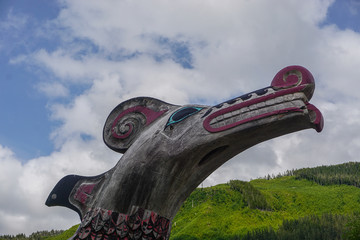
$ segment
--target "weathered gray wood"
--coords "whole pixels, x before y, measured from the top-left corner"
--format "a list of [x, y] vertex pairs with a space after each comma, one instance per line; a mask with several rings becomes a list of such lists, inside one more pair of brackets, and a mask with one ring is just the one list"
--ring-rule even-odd
[[[165, 239], [169, 237], [170, 223], [186, 198], [208, 176], [229, 159], [256, 144], [279, 136], [311, 127], [321, 132], [323, 125], [323, 119], [319, 110], [308, 102], [313, 93], [315, 86], [311, 73], [304, 68], [297, 66], [290, 66], [280, 71], [275, 77], [270, 87], [233, 99], [213, 107], [198, 105], [176, 106], [155, 99], [144, 97], [131, 99], [120, 104], [111, 112], [104, 126], [104, 141], [110, 148], [123, 154], [116, 166], [107, 172], [96, 177], [86, 178], [70, 176], [60, 181], [49, 196], [47, 205], [60, 205], [70, 207], [80, 213], [82, 223], [74, 239], [87, 239], [93, 234], [115, 235], [137, 239], [145, 235], [153, 239]], [[138, 219], [140, 226], [128, 221], [122, 221], [120, 215]], [[71, 192], [61, 189], [66, 185]], [[67, 194], [66, 198], [58, 197], [62, 194]], [[126, 231], [119, 226], [128, 226]], [[153, 226], [149, 227], [150, 219]], [[90, 224], [96, 218], [96, 223]], [[156, 215], [160, 218], [151, 217]]]

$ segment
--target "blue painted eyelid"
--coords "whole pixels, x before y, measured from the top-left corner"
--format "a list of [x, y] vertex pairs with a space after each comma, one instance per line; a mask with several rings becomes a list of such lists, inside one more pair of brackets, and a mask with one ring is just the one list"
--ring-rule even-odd
[[[166, 127], [172, 124], [177, 123], [198, 112], [204, 108], [198, 107], [185, 107], [178, 110], [171, 115], [166, 125]], [[184, 113], [181, 113], [182, 112]]]

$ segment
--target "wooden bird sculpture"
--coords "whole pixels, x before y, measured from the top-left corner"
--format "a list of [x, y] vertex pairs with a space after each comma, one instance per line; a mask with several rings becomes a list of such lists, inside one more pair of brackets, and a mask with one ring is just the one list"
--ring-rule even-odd
[[278, 72], [272, 81], [270, 86], [232, 99], [214, 106], [194, 105], [177, 106], [153, 98], [145, 97], [134, 98], [121, 103], [111, 112], [105, 123], [103, 137], [105, 144], [113, 150], [123, 154], [117, 164], [110, 170], [97, 176], [89, 177], [69, 175], [60, 180], [49, 195], [45, 205], [52, 206], [64, 206], [77, 211], [81, 219], [80, 227], [71, 239], [169, 239], [171, 222], [179, 209], [190, 193], [214, 171], [231, 158], [245, 150], [259, 143], [282, 135], [309, 128], [313, 128], [320, 132], [324, 124], [321, 112], [313, 105], [309, 103], [315, 88], [314, 78], [308, 70], [299, 66], [289, 66]]

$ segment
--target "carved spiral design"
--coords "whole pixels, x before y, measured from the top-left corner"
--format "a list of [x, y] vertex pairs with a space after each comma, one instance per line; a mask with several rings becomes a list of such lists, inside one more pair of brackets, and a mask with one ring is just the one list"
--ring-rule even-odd
[[146, 118], [142, 113], [138, 112], [131, 112], [133, 113], [128, 113], [124, 115], [119, 115], [114, 121], [112, 125], [111, 132], [112, 130], [112, 135], [114, 138], [123, 139], [127, 138], [131, 135], [136, 134], [146, 123]]
[[145, 127], [146, 127], [161, 116], [167, 110], [170, 105], [166, 103], [156, 99], [145, 97], [140, 97], [138, 98], [130, 99], [118, 105], [109, 115], [105, 123], [103, 134], [103, 138], [106, 145], [115, 151], [122, 153], [124, 153], [141, 134]]
[[147, 124], [147, 119], [140, 107], [132, 107], [121, 112], [117, 115], [117, 110], [115, 113], [111, 113], [105, 125], [104, 130], [104, 140], [107, 145], [114, 150], [123, 153], [131, 145], [138, 135]]
[[284, 68], [277, 73], [274, 78], [271, 84], [272, 87], [276, 89], [285, 89], [295, 87], [300, 85], [313, 84], [314, 84], [314, 80], [312, 75], [306, 68], [299, 66], [289, 66], [285, 68]]
[[283, 74], [283, 80], [284, 84], [287, 88], [292, 87], [299, 85], [302, 81], [302, 73], [300, 71], [296, 70], [291, 70]]

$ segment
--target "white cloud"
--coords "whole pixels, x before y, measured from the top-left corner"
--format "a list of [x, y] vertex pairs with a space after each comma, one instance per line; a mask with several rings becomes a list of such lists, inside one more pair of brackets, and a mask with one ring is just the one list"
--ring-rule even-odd
[[47, 97], [52, 98], [62, 97], [66, 97], [69, 95], [69, 91], [65, 86], [58, 82], [53, 82], [55, 83], [40, 83], [38, 86], [39, 90], [44, 93]]
[[59, 150], [48, 156], [30, 160], [26, 163], [22, 164], [9, 149], [0, 146], [0, 189], [2, 196], [0, 199], [0, 234], [8, 233], [13, 234], [24, 232], [28, 234], [39, 230], [52, 229], [65, 229], [79, 222], [78, 215], [74, 212], [60, 208], [47, 208], [44, 203], [51, 190], [60, 179], [67, 174], [90, 175], [96, 175], [109, 169], [114, 166], [119, 156], [109, 151], [104, 147], [99, 145], [97, 141], [84, 141], [77, 139], [73, 139], [68, 141]]
[[6, 19], [5, 21], [1, 21], [0, 24], [0, 30], [8, 30], [6, 31], [13, 30], [11, 31], [21, 30], [26, 24], [28, 20], [28, 17], [24, 15], [20, 14], [15, 14], [13, 10], [14, 9], [10, 9], [7, 14]]
[[[0, 189], [5, 197], [0, 198], [0, 233], [30, 232], [47, 228], [66, 228], [78, 221], [77, 216], [61, 208], [48, 208], [43, 205], [47, 195], [58, 180], [66, 174], [95, 175], [112, 168], [120, 156], [107, 149], [102, 140], [102, 126], [109, 112], [122, 101], [135, 96], [152, 96], [174, 104], [205, 103], [211, 105], [226, 99], [269, 85], [276, 72], [287, 65], [298, 64], [309, 68], [317, 82], [317, 88], [312, 102], [323, 112], [325, 119], [325, 128], [322, 134], [309, 130], [268, 141], [248, 150], [231, 160], [207, 179], [204, 184], [211, 185], [234, 179], [250, 179], [284, 171], [288, 169], [338, 163], [348, 161], [359, 161], [360, 128], [359, 117], [358, 77], [360, 34], [349, 30], [342, 31], [334, 26], [319, 27], [326, 17], [327, 9], [333, 1], [317, 0], [299, 1], [192, 1], [152, 2], [112, 1], [107, 3], [96, 1], [63, 1], [64, 8], [60, 11], [59, 17], [51, 22], [52, 29], [49, 33], [60, 37], [61, 42], [55, 50], [40, 48], [32, 54], [13, 57], [13, 64], [23, 64], [47, 73], [53, 80], [37, 85], [51, 100], [48, 106], [51, 112], [51, 119], [61, 123], [52, 133], [52, 139], [58, 148], [51, 155], [30, 160], [22, 164], [9, 149], [0, 146]], [[168, 45], [161, 43], [160, 38], [176, 43], [182, 43], [189, 49], [192, 68], [186, 69], [174, 60], [176, 56]], [[78, 93], [71, 93], [74, 86], [86, 89]], [[67, 97], [66, 103], [56, 100]]]

